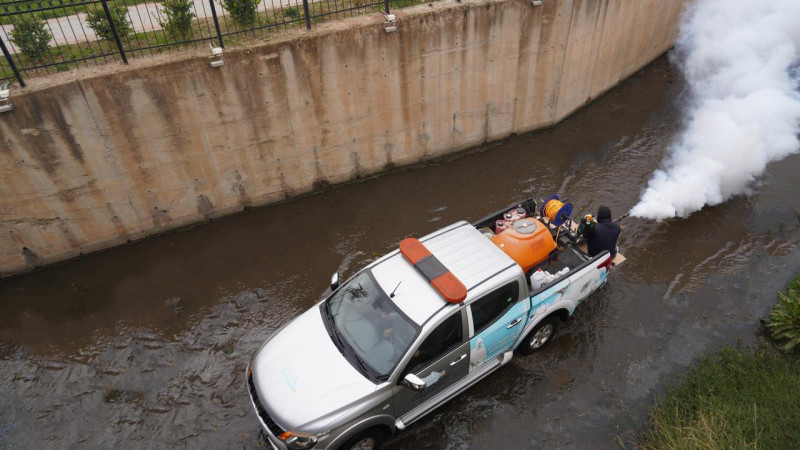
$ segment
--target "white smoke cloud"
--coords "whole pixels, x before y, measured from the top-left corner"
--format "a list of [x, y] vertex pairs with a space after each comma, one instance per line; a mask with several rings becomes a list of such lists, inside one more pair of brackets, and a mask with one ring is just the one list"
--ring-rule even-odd
[[638, 204], [632, 208], [631, 215], [659, 220], [676, 216], [685, 217], [707, 205], [715, 205], [746, 191], [749, 183], [762, 174], [769, 162], [779, 160], [800, 149], [800, 95], [797, 91], [800, 56], [800, 0], [697, 0], [685, 13], [676, 47], [678, 59], [689, 88], [690, 101], [685, 129], [670, 149], [670, 155], [660, 170], [654, 173]]

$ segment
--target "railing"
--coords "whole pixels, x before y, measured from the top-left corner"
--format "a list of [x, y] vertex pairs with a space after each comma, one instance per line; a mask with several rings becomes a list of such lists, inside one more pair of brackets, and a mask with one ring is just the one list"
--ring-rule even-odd
[[0, 0], [0, 44], [3, 54], [0, 64], [0, 81], [16, 79], [23, 88], [25, 78], [116, 61], [126, 63], [131, 59], [177, 49], [204, 46], [221, 47], [263, 37], [268, 34], [293, 28], [312, 29], [313, 25], [323, 21], [383, 10], [388, 13], [390, 7], [400, 7], [423, 2], [419, 0], [164, 0], [158, 2], [151, 0]]

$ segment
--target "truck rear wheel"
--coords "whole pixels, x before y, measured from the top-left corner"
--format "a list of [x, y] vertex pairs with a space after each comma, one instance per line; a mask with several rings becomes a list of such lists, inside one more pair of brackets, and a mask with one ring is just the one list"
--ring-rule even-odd
[[519, 353], [526, 355], [530, 354], [542, 348], [551, 341], [557, 332], [561, 320], [555, 315], [550, 315], [538, 323], [528, 334], [520, 344], [517, 349]]
[[379, 428], [370, 428], [359, 433], [348, 440], [341, 446], [340, 445], [339, 450], [375, 450], [379, 449], [381, 445], [386, 438], [385, 432]]

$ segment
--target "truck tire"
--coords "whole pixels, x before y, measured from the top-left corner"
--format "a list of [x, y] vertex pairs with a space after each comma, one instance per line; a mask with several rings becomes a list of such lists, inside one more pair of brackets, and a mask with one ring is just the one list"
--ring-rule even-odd
[[381, 428], [374, 427], [361, 432], [352, 437], [339, 447], [339, 450], [375, 450], [379, 449], [381, 445], [387, 437], [385, 432]]
[[561, 322], [560, 318], [553, 314], [540, 321], [525, 337], [517, 349], [520, 354], [527, 355], [539, 350], [549, 343], [555, 335]]

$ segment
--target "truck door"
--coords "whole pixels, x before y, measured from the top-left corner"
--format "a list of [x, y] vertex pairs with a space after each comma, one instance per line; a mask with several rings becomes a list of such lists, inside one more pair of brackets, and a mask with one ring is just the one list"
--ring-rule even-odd
[[414, 390], [409, 387], [404, 387], [397, 391], [393, 399], [395, 415], [408, 425], [425, 411], [424, 403], [443, 390], [468, 374], [469, 358], [469, 343], [466, 339], [465, 323], [462, 310], [445, 319], [432, 331], [416, 349], [413, 356], [401, 373], [400, 380], [408, 373], [412, 373], [427, 382], [428, 386], [421, 390]]
[[521, 333], [525, 325], [525, 319], [529, 308], [527, 297], [520, 300], [520, 287], [519, 282], [515, 281], [491, 292], [469, 304], [467, 308], [472, 326], [473, 332], [470, 342], [470, 371], [474, 370], [492, 358], [510, 349]]

